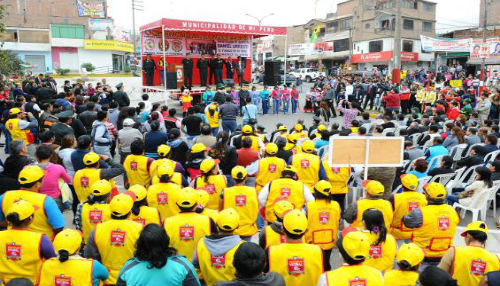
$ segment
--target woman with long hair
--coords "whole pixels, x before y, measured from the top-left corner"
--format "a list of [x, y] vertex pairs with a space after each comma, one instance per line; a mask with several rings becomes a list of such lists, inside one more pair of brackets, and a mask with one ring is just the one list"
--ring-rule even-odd
[[173, 285], [196, 286], [201, 285], [198, 279], [195, 269], [188, 259], [177, 254], [177, 249], [170, 247], [170, 239], [163, 227], [155, 224], [148, 224], [143, 229], [137, 241], [134, 257], [124, 264], [118, 278], [116, 285], [138, 286], [145, 285]]
[[388, 233], [388, 229], [386, 228], [383, 215], [381, 211], [376, 209], [367, 209], [362, 216], [363, 222], [365, 229], [369, 232], [368, 235], [370, 246], [369, 258], [365, 261], [365, 265], [371, 266], [381, 271], [386, 271], [392, 269], [396, 254], [397, 246], [396, 241], [392, 235]]
[[79, 255], [79, 251], [82, 244], [82, 234], [76, 230], [70, 229], [65, 229], [56, 235], [54, 242], [54, 247], [57, 254], [57, 258], [52, 258], [44, 262], [40, 270], [39, 281], [37, 285], [41, 286], [62, 285], [66, 285], [65, 282], [70, 281], [72, 285], [91, 286], [100, 286], [100, 282], [104, 281], [108, 278], [109, 274], [108, 270], [99, 261], [92, 259], [84, 259]]
[[320, 107], [316, 112], [316, 116], [322, 117], [324, 121], [324, 122], [328, 123], [331, 116], [331, 112], [329, 107], [326, 101], [321, 101], [320, 106]]
[[209, 156], [215, 160], [219, 160], [219, 167], [222, 172], [228, 176], [230, 176], [231, 171], [237, 164], [238, 155], [236, 151], [235, 147], [229, 145], [229, 134], [224, 131], [220, 131], [216, 137], [216, 143], [212, 149], [208, 153]]
[[447, 197], [449, 205], [452, 205], [456, 202], [464, 206], [476, 208], [483, 207], [481, 206], [487, 202], [484, 200], [477, 200], [480, 196], [484, 197], [489, 190], [493, 185], [493, 182], [491, 178], [491, 171], [487, 167], [482, 166], [475, 168], [475, 173], [476, 173], [474, 182], [466, 187], [462, 192], [450, 195]]
[[462, 128], [458, 127], [459, 126], [454, 126], [453, 128], [452, 126], [450, 133], [443, 142], [443, 146], [449, 150], [451, 150], [454, 146], [465, 143], [465, 134]]
[[148, 224], [153, 223], [160, 225], [160, 217], [158, 209], [148, 206], [147, 197], [147, 191], [145, 187], [141, 185], [132, 185], [128, 190], [135, 198], [131, 213], [129, 219], [140, 223], [144, 226]]

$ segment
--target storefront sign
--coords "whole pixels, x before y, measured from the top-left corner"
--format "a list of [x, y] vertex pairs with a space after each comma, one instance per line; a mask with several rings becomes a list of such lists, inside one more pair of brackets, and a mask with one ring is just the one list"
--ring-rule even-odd
[[77, 0], [76, 3], [77, 4], [78, 16], [82, 17], [99, 18], [105, 18], [106, 14], [105, 10], [106, 8], [104, 2], [86, 2], [81, 0]]
[[404, 61], [418, 61], [418, 53], [414, 52], [401, 52], [401, 60]]
[[332, 54], [333, 52], [333, 42], [321, 42], [319, 43], [307, 43], [293, 44], [289, 46], [288, 50], [288, 54], [291, 56], [299, 56], [306, 55], [304, 56], [315, 55], [325, 55]]
[[185, 20], [167, 19], [163, 19], [163, 24], [166, 30], [183, 30], [206, 32], [221, 32], [249, 34], [262, 33], [269, 35], [286, 35], [286, 27], [259, 26], [257, 25], [233, 24], [225, 23], [208, 22], [194, 21]]
[[421, 35], [421, 41], [422, 49], [426, 52], [468, 52], [470, 46], [472, 42], [472, 38], [460, 39], [440, 39], [428, 37]]
[[366, 63], [373, 62], [388, 61], [392, 60], [393, 51], [384, 51], [382, 52], [367, 53], [361, 54], [353, 54], [352, 57], [351, 62], [354, 63]]
[[84, 49], [99, 50], [107, 50], [120, 51], [133, 53], [133, 44], [131, 43], [122, 42], [113, 40], [84, 40]]

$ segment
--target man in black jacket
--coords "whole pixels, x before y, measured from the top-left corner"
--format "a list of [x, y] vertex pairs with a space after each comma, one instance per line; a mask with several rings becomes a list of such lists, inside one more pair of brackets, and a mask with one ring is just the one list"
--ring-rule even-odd
[[206, 60], [204, 55], [201, 55], [200, 61], [199, 59], [197, 63], [197, 68], [199, 69], [200, 79], [200, 85], [203, 86], [207, 86], [207, 75], [209, 64], [210, 63]]
[[215, 77], [215, 83], [217, 84], [222, 83], [223, 69], [224, 64], [224, 60], [222, 58], [221, 59], [219, 53], [218, 55], [217, 53], [216, 58], [214, 61]]
[[113, 92], [113, 98], [118, 104], [120, 109], [123, 107], [128, 107], [130, 104], [130, 100], [127, 93], [125, 92], [124, 91], [123, 83], [118, 83], [120, 84], [116, 85], [117, 90], [114, 94]]
[[37, 99], [40, 104], [47, 103], [51, 103], [55, 101], [56, 97], [56, 91], [51, 88], [47, 87], [47, 83], [43, 82], [40, 87], [41, 88], [37, 89], [36, 95]]
[[226, 78], [229, 80], [234, 80], [234, 64], [231, 57], [228, 57], [228, 59], [224, 61], [226, 68]]
[[96, 109], [95, 104], [94, 102], [88, 102], [87, 105], [87, 110], [81, 113], [78, 117], [81, 121], [85, 127], [87, 135], [91, 134], [93, 122], [97, 119], [97, 113]]
[[184, 74], [184, 86], [188, 88], [189, 89], [191, 89], [192, 85], [192, 80], [193, 64], [194, 66], [193, 61], [190, 54], [187, 54], [186, 58], [184, 58], [182, 62], [183, 66]]
[[468, 156], [458, 161], [457, 164], [458, 167], [464, 167], [464, 166], [468, 168], [472, 166], [478, 165], [482, 165], [484, 162], [484, 157], [485, 153], [484, 148], [483, 146], [475, 145], [477, 146], [473, 146], [470, 152], [470, 156]]
[[209, 76], [208, 83], [210, 84], [214, 84], [215, 72], [215, 59], [213, 53], [208, 61], [209, 68], [210, 68], [209, 72]]
[[242, 86], [243, 84], [244, 78], [244, 74], [246, 67], [246, 58], [241, 58], [243, 57], [238, 56], [237, 62], [234, 64], [236, 71], [239, 85]]
[[153, 86], [154, 73], [156, 68], [156, 66], [154, 62], [151, 58], [151, 55], [148, 54], [146, 58], [143, 62], [143, 63], [142, 67], [145, 73], [146, 81], [146, 86]]

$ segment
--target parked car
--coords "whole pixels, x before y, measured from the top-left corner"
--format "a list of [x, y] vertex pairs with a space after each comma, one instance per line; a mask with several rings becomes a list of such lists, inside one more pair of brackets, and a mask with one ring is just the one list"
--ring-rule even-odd
[[[291, 86], [295, 85], [297, 81], [297, 77], [294, 75], [290, 73], [287, 73], [286, 75], [286, 79], [285, 84], [290, 87]], [[281, 74], [280, 83], [283, 84], [284, 80], [284, 76], [282, 71]]]
[[321, 72], [317, 69], [313, 68], [300, 68], [296, 70], [289, 73], [294, 76], [299, 78], [304, 81], [311, 82], [317, 78], [326, 76], [325, 72]]
[[351, 71], [348, 73], [356, 76], [360, 76], [364, 78], [367, 78], [372, 76], [376, 74], [372, 71], [362, 70], [358, 70], [356, 71]]

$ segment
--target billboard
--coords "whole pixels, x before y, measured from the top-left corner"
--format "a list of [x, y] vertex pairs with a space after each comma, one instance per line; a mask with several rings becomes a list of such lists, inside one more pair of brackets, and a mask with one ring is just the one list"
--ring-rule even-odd
[[318, 55], [323, 54], [321, 55], [332, 54], [333, 52], [333, 42], [321, 42], [317, 43], [305, 43], [293, 44], [289, 46], [288, 50], [288, 54], [291, 56], [301, 56]]
[[106, 16], [106, 7], [104, 2], [86, 2], [82, 0], [76, 0], [78, 14], [80, 17], [101, 18], [105, 18]]
[[475, 63], [480, 63], [484, 58], [490, 63], [500, 63], [500, 38], [490, 38], [484, 42], [481, 40], [474, 40], [470, 48], [470, 63], [474, 64]]
[[421, 41], [422, 49], [426, 52], [469, 52], [469, 48], [472, 42], [472, 38], [462, 39], [441, 39], [433, 38], [421, 35]]
[[131, 43], [122, 42], [113, 40], [84, 40], [84, 49], [97, 50], [110, 50], [127, 52], [132, 53], [133, 51], [133, 44]]
[[88, 29], [92, 31], [105, 31], [109, 30], [112, 31], [114, 26], [113, 19], [109, 19], [109, 18], [106, 19], [90, 18], [88, 20]]

